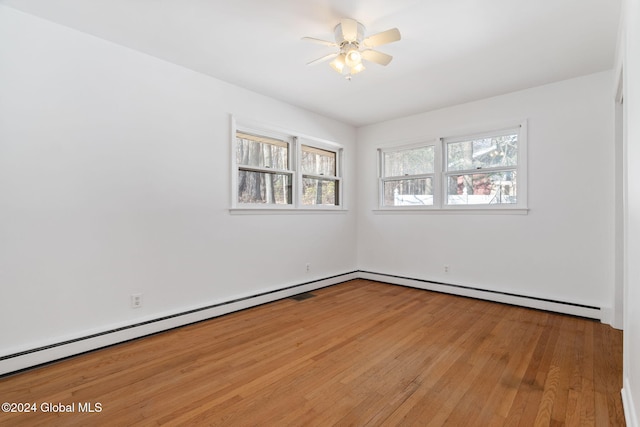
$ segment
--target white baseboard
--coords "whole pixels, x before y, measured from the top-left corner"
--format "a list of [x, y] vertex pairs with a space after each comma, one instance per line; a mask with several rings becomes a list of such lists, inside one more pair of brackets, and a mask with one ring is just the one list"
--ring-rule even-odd
[[32, 349], [0, 358], [0, 375], [4, 375], [104, 347], [208, 319], [292, 296], [300, 293], [307, 292], [357, 278], [357, 271], [334, 276], [259, 294], [249, 297], [238, 299], [232, 301], [159, 318], [154, 320], [89, 335], [64, 342]]
[[634, 401], [632, 396], [631, 389], [630, 385], [627, 378], [624, 379], [623, 389], [621, 390], [622, 400], [626, 423], [627, 427], [640, 427], [635, 409]]
[[418, 279], [373, 272], [359, 271], [358, 276], [360, 278], [405, 286], [462, 296], [526, 307], [589, 318], [603, 321], [603, 315], [602, 310], [598, 307], [593, 307], [565, 302], [554, 301], [547, 299], [511, 294], [456, 285], [439, 283]]

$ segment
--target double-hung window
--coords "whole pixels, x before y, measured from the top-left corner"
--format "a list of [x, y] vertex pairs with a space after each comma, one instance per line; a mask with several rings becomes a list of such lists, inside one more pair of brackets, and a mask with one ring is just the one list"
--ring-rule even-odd
[[381, 198], [383, 207], [396, 206], [434, 206], [434, 190], [436, 186], [436, 146], [432, 144], [405, 148], [380, 150], [382, 175], [381, 182]]
[[237, 184], [237, 203], [242, 204], [292, 205], [293, 172], [290, 167], [291, 163], [291, 141], [252, 134], [246, 132], [236, 131], [236, 161], [238, 169]]
[[338, 152], [333, 150], [325, 149], [309, 145], [301, 145], [301, 161], [300, 161], [302, 184], [302, 205], [309, 206], [319, 205], [324, 206], [339, 206], [340, 202], [339, 194], [340, 184], [340, 179], [338, 175]]
[[233, 156], [232, 209], [341, 209], [343, 205], [342, 198], [342, 148], [334, 143], [305, 136], [301, 137], [284, 132], [254, 127], [237, 126], [234, 120]]
[[400, 210], [467, 210], [472, 209], [525, 211], [526, 204], [526, 122], [515, 127], [457, 137], [438, 138], [436, 142], [425, 142], [408, 146], [390, 147], [379, 149], [380, 172], [379, 187], [379, 209]]
[[445, 202], [448, 206], [465, 205], [516, 205], [518, 201], [519, 138], [520, 128], [515, 128], [486, 134], [460, 138], [444, 138], [444, 144], [446, 153], [445, 190]]

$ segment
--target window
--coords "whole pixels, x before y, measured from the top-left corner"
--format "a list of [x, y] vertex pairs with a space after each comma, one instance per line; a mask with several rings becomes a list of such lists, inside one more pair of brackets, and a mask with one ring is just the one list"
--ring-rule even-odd
[[266, 129], [258, 129], [241, 126], [236, 127], [234, 122], [233, 157], [234, 177], [232, 185], [232, 208], [265, 209], [332, 209], [341, 208], [341, 161], [342, 149], [335, 144], [306, 137], [300, 137]]
[[306, 145], [302, 145], [301, 167], [302, 173], [302, 205], [312, 205], [339, 206], [339, 179], [337, 175], [337, 152], [318, 148]]
[[435, 145], [428, 145], [419, 147], [396, 150], [382, 150], [382, 206], [432, 206], [434, 201], [435, 155]]
[[238, 180], [237, 199], [238, 203], [265, 204], [292, 205], [292, 195], [293, 173], [290, 169], [290, 143], [286, 141], [260, 136], [238, 131], [236, 135], [236, 160], [238, 167]]
[[517, 204], [518, 151], [519, 129], [512, 129], [490, 135], [453, 139], [444, 139], [446, 154], [446, 171], [445, 175], [446, 205], [484, 205]]
[[412, 209], [500, 209], [526, 208], [526, 122], [519, 126], [496, 131], [453, 138], [440, 138], [436, 142], [415, 144], [411, 146], [379, 149], [380, 167], [380, 209]]

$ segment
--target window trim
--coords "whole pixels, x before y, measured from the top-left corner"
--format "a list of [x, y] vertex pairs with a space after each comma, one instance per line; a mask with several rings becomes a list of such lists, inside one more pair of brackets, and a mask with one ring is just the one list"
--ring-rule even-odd
[[[271, 125], [250, 120], [240, 119], [232, 114], [231, 119], [231, 154], [231, 179], [230, 206], [229, 210], [233, 213], [275, 213], [282, 212], [291, 213], [307, 211], [312, 212], [339, 212], [346, 211], [344, 200], [343, 179], [344, 147], [335, 142], [313, 137]], [[302, 145], [335, 153], [336, 159], [336, 176], [321, 175], [317, 178], [324, 179], [330, 179], [336, 182], [336, 191], [338, 192], [337, 205], [302, 205], [302, 188], [303, 173], [300, 167], [302, 156]], [[238, 202], [238, 176], [240, 170], [254, 170], [258, 172], [290, 174], [292, 183], [291, 204], [243, 203]], [[237, 132], [260, 136], [285, 142], [289, 145], [288, 154], [289, 169], [285, 170], [239, 165], [237, 158]], [[312, 178], [314, 174], [303, 174]]]
[[[528, 182], [527, 136], [528, 138], [527, 120], [520, 121], [513, 121], [501, 126], [484, 126], [485, 130], [465, 132], [449, 137], [440, 137], [433, 139], [422, 139], [418, 142], [395, 145], [387, 145], [378, 149], [378, 199], [377, 208], [372, 210], [377, 213], [411, 212], [436, 213], [465, 213], [528, 214], [528, 197], [527, 192]], [[516, 129], [519, 129], [518, 140], [518, 164], [514, 167], [502, 167], [482, 168], [480, 173], [486, 173], [505, 170], [516, 170], [518, 178], [517, 202], [513, 204], [482, 204], [462, 205], [448, 204], [446, 199], [447, 191], [447, 176], [467, 171], [465, 170], [448, 172], [447, 167], [447, 143], [456, 142], [492, 136], [502, 136]], [[434, 201], [433, 205], [417, 206], [384, 206], [384, 153], [428, 146], [435, 144], [435, 164]], [[495, 130], [486, 131], [487, 127]]]

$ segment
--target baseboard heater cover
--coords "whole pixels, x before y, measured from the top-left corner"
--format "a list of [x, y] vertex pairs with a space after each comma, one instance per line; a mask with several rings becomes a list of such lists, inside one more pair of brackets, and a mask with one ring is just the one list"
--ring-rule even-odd
[[146, 321], [104, 331], [52, 344], [10, 354], [0, 357], [0, 377], [69, 357], [172, 329], [267, 303], [358, 278], [358, 271], [353, 271], [260, 293], [198, 308]]
[[566, 314], [602, 321], [602, 309], [598, 307], [543, 298], [522, 295], [461, 285], [451, 284], [390, 274], [359, 270], [359, 278], [416, 288], [496, 302]]
[[602, 311], [599, 307], [483, 289], [376, 272], [357, 270], [351, 272], [340, 274], [224, 302], [207, 306], [89, 335], [3, 356], [0, 356], [0, 377], [51, 362], [172, 329], [289, 297], [358, 278], [450, 294], [578, 316], [602, 321]]

